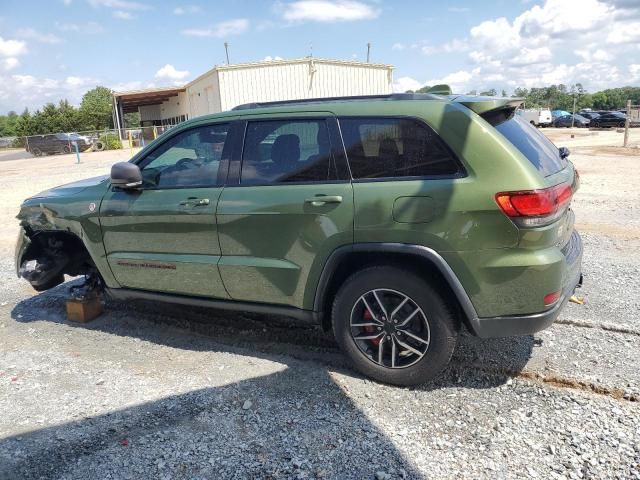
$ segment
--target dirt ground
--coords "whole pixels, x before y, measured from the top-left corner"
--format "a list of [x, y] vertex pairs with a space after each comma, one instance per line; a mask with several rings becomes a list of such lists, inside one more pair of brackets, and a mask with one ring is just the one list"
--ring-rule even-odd
[[564, 479], [609, 478], [640, 479], [640, 254], [640, 149], [620, 149], [622, 134], [612, 131], [589, 135], [588, 130], [543, 129], [558, 146], [568, 146], [583, 183], [572, 204], [585, 243], [583, 305], [569, 304], [552, 328], [532, 336], [482, 341], [464, 334], [449, 369], [437, 381], [409, 390], [374, 383], [353, 372], [332, 341], [315, 329], [271, 317], [140, 303], [107, 302], [104, 315], [87, 325], [67, 322], [63, 306], [69, 283], [39, 295], [14, 275], [13, 254], [19, 205], [23, 198], [55, 185], [105, 173], [114, 162], [128, 158], [129, 151], [84, 154], [80, 165], [73, 155], [0, 161], [0, 479], [29, 478], [168, 478], [549, 478]]

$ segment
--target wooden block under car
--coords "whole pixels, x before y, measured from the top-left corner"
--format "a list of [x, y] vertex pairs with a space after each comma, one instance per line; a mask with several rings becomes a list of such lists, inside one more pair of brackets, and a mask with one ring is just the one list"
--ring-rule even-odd
[[70, 321], [81, 322], [88, 322], [98, 317], [103, 311], [103, 304], [100, 296], [92, 296], [92, 297], [80, 299], [75, 298], [71, 298], [66, 301], [66, 306], [67, 316]]

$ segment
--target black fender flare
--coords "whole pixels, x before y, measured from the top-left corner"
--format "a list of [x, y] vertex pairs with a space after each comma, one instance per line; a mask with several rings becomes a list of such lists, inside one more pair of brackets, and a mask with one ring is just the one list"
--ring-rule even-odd
[[427, 260], [436, 267], [445, 279], [459, 303], [468, 321], [467, 325], [474, 334], [479, 331], [479, 319], [476, 311], [467, 293], [458, 278], [444, 258], [433, 249], [419, 245], [399, 243], [357, 243], [340, 247], [333, 251], [327, 260], [320, 276], [314, 299], [313, 312], [320, 317], [324, 316], [323, 307], [332, 277], [341, 261], [350, 254], [358, 252], [386, 253], [418, 256]]

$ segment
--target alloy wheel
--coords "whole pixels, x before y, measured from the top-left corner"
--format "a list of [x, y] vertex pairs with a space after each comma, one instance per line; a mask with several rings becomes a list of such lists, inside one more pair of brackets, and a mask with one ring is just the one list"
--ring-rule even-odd
[[368, 359], [376, 364], [386, 368], [405, 368], [414, 364], [424, 357], [429, 347], [431, 335], [428, 321], [423, 311], [414, 300], [407, 295], [395, 290], [381, 288], [368, 291], [359, 297], [352, 309], [350, 319], [350, 331], [352, 338], [359, 349]]

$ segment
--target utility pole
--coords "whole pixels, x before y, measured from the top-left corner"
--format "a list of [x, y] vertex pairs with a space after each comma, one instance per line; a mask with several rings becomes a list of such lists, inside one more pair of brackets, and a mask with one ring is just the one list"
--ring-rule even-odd
[[226, 57], [226, 62], [228, 66], [230, 63], [229, 59], [228, 42], [224, 42], [225, 51]]
[[575, 93], [574, 95], [573, 102], [572, 121], [571, 125], [572, 129], [574, 127], [575, 117], [576, 106], [576, 102], [577, 98]]
[[625, 125], [624, 138], [624, 142], [623, 146], [626, 147], [628, 146], [629, 134], [630, 119], [631, 111], [631, 100], [627, 100], [626, 116]]
[[366, 62], [369, 63], [370, 61], [370, 56], [371, 44], [369, 41], [367, 44], [367, 53]]

